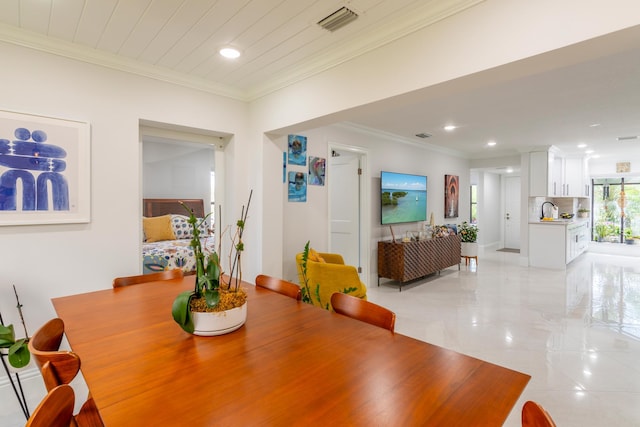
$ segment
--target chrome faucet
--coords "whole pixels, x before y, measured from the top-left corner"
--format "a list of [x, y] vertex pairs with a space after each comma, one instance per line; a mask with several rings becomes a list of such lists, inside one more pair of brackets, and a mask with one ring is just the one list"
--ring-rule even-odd
[[544, 207], [547, 203], [552, 205], [552, 207], [556, 207], [557, 206], [553, 203], [548, 201], [544, 201], [541, 208], [541, 215], [540, 219], [542, 220], [544, 217]]

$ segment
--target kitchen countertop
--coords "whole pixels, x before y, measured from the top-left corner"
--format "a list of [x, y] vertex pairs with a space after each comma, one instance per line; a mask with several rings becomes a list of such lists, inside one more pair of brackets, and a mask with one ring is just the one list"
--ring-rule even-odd
[[539, 220], [529, 221], [529, 224], [534, 224], [557, 225], [567, 225], [579, 223], [587, 222], [590, 220], [587, 218], [573, 218], [569, 219], [560, 219], [549, 221], [545, 221]]

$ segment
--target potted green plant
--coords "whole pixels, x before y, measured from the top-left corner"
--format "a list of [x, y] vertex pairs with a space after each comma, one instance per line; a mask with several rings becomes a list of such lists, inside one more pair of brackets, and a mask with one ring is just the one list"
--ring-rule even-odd
[[478, 233], [478, 229], [475, 224], [471, 224], [465, 221], [458, 226], [458, 233], [461, 239], [461, 256], [468, 257], [477, 257], [478, 251], [477, 237]]
[[590, 209], [584, 208], [579, 208], [578, 211], [578, 217], [581, 218], [587, 218], [589, 217]]
[[244, 249], [244, 244], [242, 238], [247, 218], [252, 192], [251, 190], [246, 208], [242, 207], [241, 217], [236, 223], [235, 232], [230, 236], [231, 242], [229, 257], [229, 271], [227, 275], [228, 281], [224, 281], [224, 275], [218, 254], [221, 247], [221, 241], [225, 233], [221, 231], [219, 235], [218, 252], [204, 253], [201, 246], [199, 227], [207, 218], [197, 219], [193, 212], [183, 204], [189, 213], [188, 221], [192, 228], [193, 236], [190, 245], [194, 250], [196, 261], [196, 275], [194, 289], [180, 293], [174, 301], [172, 308], [172, 316], [184, 331], [197, 335], [217, 335], [230, 332], [242, 326], [246, 319], [246, 293], [240, 286], [242, 279], [242, 271], [241, 256]]
[[14, 327], [12, 324], [8, 325], [5, 325], [0, 313], [0, 350], [2, 354], [1, 358], [6, 356], [11, 366], [18, 369], [27, 366], [30, 361], [30, 353], [28, 349], [28, 343], [29, 339], [22, 313], [22, 305], [19, 300], [15, 286], [13, 287], [16, 298], [17, 306], [18, 310], [24, 330], [24, 338], [16, 339]]

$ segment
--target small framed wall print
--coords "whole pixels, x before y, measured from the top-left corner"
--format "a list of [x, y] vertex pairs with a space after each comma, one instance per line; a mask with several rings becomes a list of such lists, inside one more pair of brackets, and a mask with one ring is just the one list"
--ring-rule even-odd
[[41, 224], [84, 223], [90, 222], [90, 127], [88, 123], [0, 110], [0, 226]]
[[630, 162], [620, 162], [616, 163], [616, 173], [626, 173], [630, 172]]
[[324, 158], [316, 157], [309, 156], [309, 170], [308, 181], [309, 185], [325, 186], [325, 167], [326, 161]]
[[292, 165], [296, 165], [305, 166], [306, 164], [307, 137], [303, 136], [295, 135], [288, 135], [288, 164]]
[[300, 172], [290, 171], [288, 175], [288, 202], [306, 202], [307, 196], [307, 178], [305, 172]]

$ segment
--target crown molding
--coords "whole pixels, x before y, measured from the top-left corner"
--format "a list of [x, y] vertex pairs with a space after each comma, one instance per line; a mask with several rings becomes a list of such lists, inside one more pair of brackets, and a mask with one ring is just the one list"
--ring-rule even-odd
[[179, 73], [168, 69], [125, 58], [117, 55], [68, 42], [63, 40], [50, 38], [33, 32], [23, 30], [0, 23], [0, 41], [83, 62], [133, 74], [186, 87], [245, 102], [249, 101], [244, 92], [200, 78], [195, 78], [183, 73]]
[[436, 145], [426, 142], [420, 142], [401, 136], [362, 125], [347, 121], [335, 124], [334, 126], [348, 130], [354, 131], [359, 133], [384, 139], [389, 141], [413, 146], [417, 148], [424, 149], [455, 157], [466, 159], [471, 159], [465, 153]]

